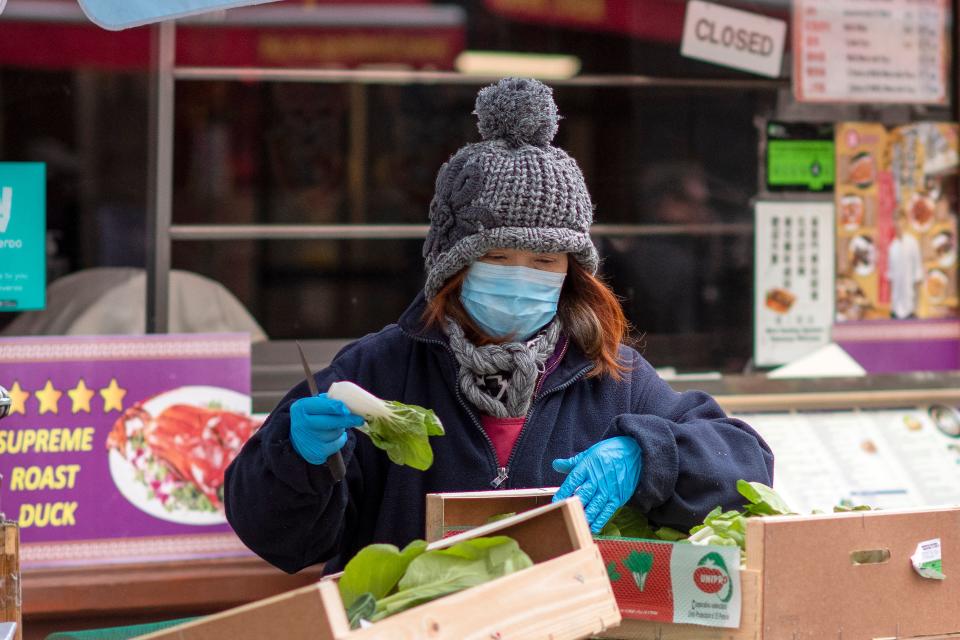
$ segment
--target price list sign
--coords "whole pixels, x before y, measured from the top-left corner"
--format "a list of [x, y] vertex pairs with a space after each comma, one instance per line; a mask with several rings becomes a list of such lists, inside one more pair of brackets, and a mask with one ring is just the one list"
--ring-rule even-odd
[[829, 342], [833, 311], [833, 224], [834, 208], [832, 204], [817, 202], [759, 202], [756, 207], [755, 261], [755, 361], [758, 366], [770, 366], [788, 363]]
[[949, 11], [947, 0], [794, 0], [795, 41], [794, 90], [798, 101], [827, 102], [947, 104], [948, 35]]

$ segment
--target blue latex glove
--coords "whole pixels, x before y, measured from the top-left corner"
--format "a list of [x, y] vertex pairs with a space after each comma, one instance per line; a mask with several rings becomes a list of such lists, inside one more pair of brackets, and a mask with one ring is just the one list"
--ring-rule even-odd
[[569, 475], [553, 498], [554, 502], [577, 495], [584, 504], [586, 517], [594, 534], [599, 533], [616, 511], [633, 496], [639, 483], [642, 465], [642, 451], [635, 439], [623, 435], [598, 442], [588, 449], [569, 459], [555, 459], [552, 464], [553, 470]]
[[326, 392], [317, 396], [298, 399], [290, 407], [290, 439], [295, 450], [308, 462], [315, 465], [323, 464], [330, 456], [339, 451], [347, 442], [346, 429], [362, 425], [364, 421], [362, 417], [352, 414], [342, 402], [328, 398]]

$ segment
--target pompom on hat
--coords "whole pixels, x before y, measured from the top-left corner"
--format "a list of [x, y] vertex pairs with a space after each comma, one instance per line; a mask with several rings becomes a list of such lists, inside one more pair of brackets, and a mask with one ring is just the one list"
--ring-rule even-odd
[[551, 143], [557, 131], [560, 117], [550, 87], [534, 79], [506, 78], [479, 91], [475, 109], [482, 141], [462, 147], [439, 170], [429, 212], [430, 228], [423, 250], [427, 272], [425, 295], [430, 300], [449, 278], [493, 248], [510, 248], [540, 252], [571, 253], [591, 274], [597, 271], [598, 255], [588, 233], [593, 220], [593, 207], [582, 173], [574, 159]]

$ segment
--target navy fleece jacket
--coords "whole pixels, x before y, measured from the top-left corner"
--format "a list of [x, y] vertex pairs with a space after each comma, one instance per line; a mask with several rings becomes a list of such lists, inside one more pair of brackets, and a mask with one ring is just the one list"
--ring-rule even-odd
[[[397, 323], [350, 344], [337, 355], [329, 367], [314, 375], [321, 392], [337, 380], [350, 380], [383, 398], [433, 408], [445, 427], [446, 436], [431, 439], [436, 461], [426, 473], [394, 464], [362, 434], [351, 432], [342, 453], [348, 471], [345, 480], [335, 484], [326, 466], [310, 465], [295, 452], [290, 441], [290, 404], [309, 393], [305, 381], [289, 392], [227, 470], [225, 486], [226, 515], [232, 526], [247, 547], [288, 573], [325, 561], [327, 572], [338, 570], [363, 546], [377, 542], [401, 546], [424, 536], [425, 494], [434, 492], [488, 490], [500, 471], [492, 445], [482, 428], [476, 409], [468, 404], [457, 386], [457, 363], [442, 333], [424, 329], [420, 320], [425, 304], [422, 293]], [[620, 382], [606, 376], [586, 377], [593, 365], [574, 344], [539, 391], [505, 469], [507, 477], [499, 488], [559, 487], [565, 477], [551, 468], [552, 459], [572, 457], [600, 440], [622, 434], [636, 439], [642, 450], [642, 477], [631, 503], [659, 524], [685, 529], [699, 523], [713, 507], [736, 508], [744, 502], [734, 487], [738, 479], [772, 483], [773, 455], [760, 437], [745, 423], [727, 417], [714, 400], [704, 392], [675, 393], [637, 352], [623, 346], [620, 354], [633, 368]]]

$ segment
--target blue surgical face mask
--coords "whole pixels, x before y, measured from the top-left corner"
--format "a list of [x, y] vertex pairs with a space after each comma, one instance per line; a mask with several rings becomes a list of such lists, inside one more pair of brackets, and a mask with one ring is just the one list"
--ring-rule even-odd
[[472, 264], [462, 285], [460, 300], [471, 317], [481, 329], [491, 337], [499, 338], [510, 337], [516, 340], [526, 340], [553, 319], [556, 313], [565, 274], [517, 266], [498, 265], [477, 261]]

